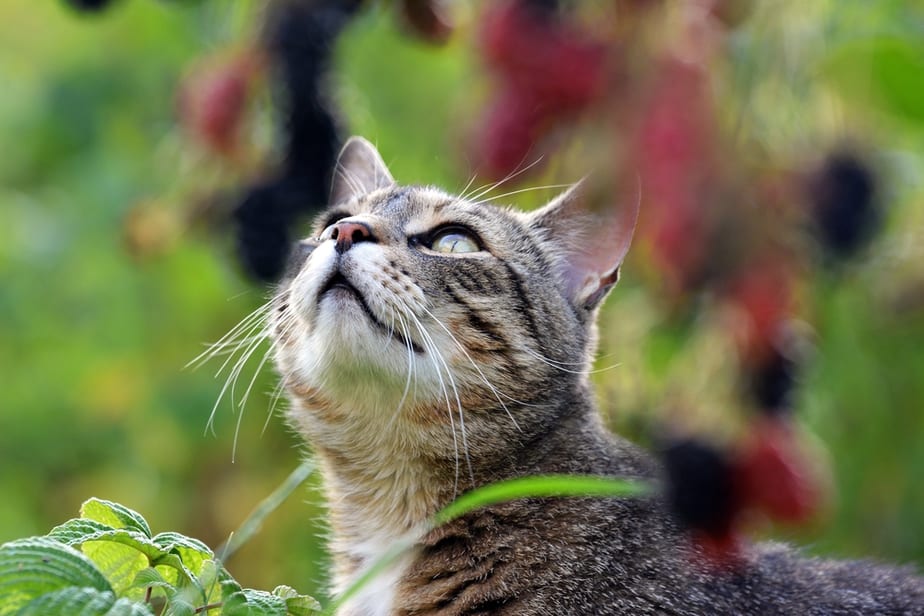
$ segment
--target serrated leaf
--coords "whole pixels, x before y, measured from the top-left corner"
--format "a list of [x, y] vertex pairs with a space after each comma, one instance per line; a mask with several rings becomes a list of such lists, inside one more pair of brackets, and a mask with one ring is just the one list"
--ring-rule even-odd
[[285, 601], [288, 614], [292, 616], [311, 616], [320, 612], [321, 606], [319, 602], [312, 597], [299, 594], [294, 588], [283, 585], [279, 585], [272, 592], [273, 595], [283, 598]]
[[47, 537], [34, 537], [11, 542], [0, 546], [0, 616], [14, 613], [23, 606], [42, 595], [69, 587], [87, 587], [103, 592], [112, 592], [110, 584], [89, 558], [71, 547]]
[[115, 529], [108, 525], [94, 520], [81, 518], [68, 521], [52, 530], [48, 536], [74, 547], [79, 547], [97, 566], [110, 582], [114, 590], [119, 596], [140, 597], [139, 592], [129, 592], [133, 587], [134, 579], [138, 572], [163, 558], [167, 553], [141, 532], [128, 528]]
[[81, 551], [93, 561], [109, 581], [114, 591], [120, 596], [126, 596], [130, 598], [140, 598], [142, 593], [132, 587], [137, 573], [150, 566], [150, 559], [134, 547], [113, 541], [87, 541], [81, 547]]
[[175, 598], [169, 601], [163, 613], [163, 616], [194, 616], [196, 608], [193, 604], [181, 598]]
[[177, 591], [176, 587], [165, 579], [163, 575], [153, 567], [149, 567], [139, 571], [134, 580], [134, 586], [139, 589], [144, 589], [153, 588], [160, 589], [168, 599], [174, 596]]
[[68, 545], [75, 547], [89, 541], [110, 541], [122, 544], [134, 548], [152, 560], [159, 558], [167, 552], [154, 542], [151, 538], [136, 530], [129, 528], [114, 528], [106, 524], [94, 520], [82, 519], [73, 519], [52, 529], [48, 536]]
[[178, 555], [187, 569], [195, 576], [200, 576], [202, 565], [205, 561], [214, 559], [214, 552], [206, 545], [200, 541], [175, 532], [163, 532], [153, 537], [153, 542], [164, 551], [174, 553]]
[[105, 524], [115, 529], [128, 529], [136, 531], [149, 538], [153, 537], [150, 528], [146, 520], [138, 513], [120, 504], [110, 501], [96, 498], [92, 498], [83, 503], [80, 510], [81, 517]]
[[244, 589], [233, 594], [225, 600], [222, 612], [222, 616], [288, 616], [288, 610], [285, 599], [268, 592], [250, 589]]
[[17, 616], [49, 616], [54, 615], [69, 616], [73, 615], [88, 616], [155, 616], [150, 608], [145, 604], [122, 598], [117, 599], [113, 593], [108, 591], [101, 591], [91, 588], [68, 587], [39, 597], [30, 602], [17, 612]]

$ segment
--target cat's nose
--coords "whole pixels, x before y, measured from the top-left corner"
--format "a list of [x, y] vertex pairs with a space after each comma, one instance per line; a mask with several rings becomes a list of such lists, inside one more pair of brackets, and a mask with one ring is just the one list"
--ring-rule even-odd
[[332, 227], [330, 238], [336, 241], [335, 250], [341, 254], [352, 248], [353, 244], [366, 241], [373, 242], [377, 241], [369, 225], [363, 222], [345, 220], [337, 223]]

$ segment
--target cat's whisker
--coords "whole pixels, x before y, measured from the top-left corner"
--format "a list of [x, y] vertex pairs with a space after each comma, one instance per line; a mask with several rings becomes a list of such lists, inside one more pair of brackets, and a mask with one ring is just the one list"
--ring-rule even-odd
[[239, 342], [237, 339], [244, 331], [249, 330], [254, 323], [260, 321], [266, 316], [270, 302], [268, 301], [254, 310], [242, 319], [217, 341], [206, 345], [206, 349], [201, 353], [184, 365], [184, 369], [189, 368], [198, 368], [214, 357], [219, 354], [225, 354], [229, 348], [236, 346]]
[[464, 196], [471, 187], [477, 177], [477, 173], [472, 173], [469, 180], [460, 192], [460, 200], [464, 200], [466, 196]]
[[516, 169], [503, 178], [493, 183], [481, 187], [475, 191], [475, 194], [465, 196], [464, 199], [469, 200], [477, 200], [504, 184], [510, 181], [516, 177], [524, 173], [541, 162], [543, 157], [539, 156], [536, 160], [521, 168]]
[[560, 362], [549, 358], [528, 348], [524, 347], [522, 350], [536, 359], [555, 369], [571, 374], [586, 375], [595, 374], [609, 371], [622, 366], [619, 363], [592, 370], [587, 369], [575, 370], [565, 367], [575, 365], [585, 365], [585, 362]]
[[528, 187], [523, 188], [482, 199], [471, 202], [476, 205], [480, 205], [492, 201], [496, 201], [504, 198], [523, 193], [544, 190], [568, 188], [573, 185], [569, 184], [547, 184], [549, 185], [544, 185]]
[[409, 393], [414, 374], [414, 367], [415, 363], [414, 352], [410, 340], [408, 328], [402, 316], [392, 308], [393, 316], [399, 320], [407, 350], [408, 372], [404, 390], [394, 417], [397, 417], [403, 407]]
[[261, 435], [265, 434], [271, 420], [275, 413], [278, 404], [289, 381], [288, 375], [282, 375], [270, 395], [270, 402], [264, 424], [261, 430]]
[[468, 450], [467, 439], [464, 423], [464, 415], [460, 398], [451, 369], [429, 333], [416, 315], [412, 312], [407, 312], [408, 316], [414, 321], [424, 342], [424, 346], [436, 361], [435, 367], [446, 398], [447, 408], [453, 440], [456, 461], [454, 494], [458, 493], [459, 471], [459, 458], [458, 453], [459, 449], [456, 435], [455, 422], [448, 395], [441, 373], [440, 364], [445, 370], [455, 397], [459, 413], [462, 448], [469, 472], [474, 483], [474, 475]]
[[[501, 393], [489, 380], [482, 370], [472, 358], [464, 347], [458, 340], [449, 328], [445, 325], [430, 311], [426, 307], [420, 306], [446, 333], [463, 354], [479, 375], [482, 380], [490, 389], [518, 431], [522, 431], [520, 427], [507, 406], [501, 398]], [[507, 398], [516, 403], [523, 404], [522, 402], [516, 400], [508, 395], [502, 394]]]

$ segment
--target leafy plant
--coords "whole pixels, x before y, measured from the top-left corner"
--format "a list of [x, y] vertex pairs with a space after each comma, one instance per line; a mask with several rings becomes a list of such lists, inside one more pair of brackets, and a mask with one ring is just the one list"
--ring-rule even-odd
[[318, 613], [321, 606], [317, 601], [286, 586], [279, 586], [271, 592], [242, 588], [221, 564], [212, 550], [200, 541], [175, 532], [164, 532], [153, 535], [147, 522], [140, 514], [120, 504], [92, 497], [81, 506], [80, 516], [54, 528], [45, 536], [16, 540], [0, 546], [0, 615], [14, 614], [25, 615], [78, 614], [85, 616], [185, 616], [219, 612], [227, 616], [243, 615], [266, 616], [307, 616]]

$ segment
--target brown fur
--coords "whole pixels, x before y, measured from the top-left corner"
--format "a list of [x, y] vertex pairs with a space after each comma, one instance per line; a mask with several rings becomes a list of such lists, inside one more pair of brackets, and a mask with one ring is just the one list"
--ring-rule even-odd
[[[598, 416], [586, 372], [596, 341], [594, 318], [599, 303], [616, 280], [637, 211], [631, 203], [608, 209], [586, 208], [581, 189], [574, 189], [530, 216], [425, 188], [396, 187], [376, 151], [367, 142], [354, 138], [343, 151], [333, 206], [320, 219], [312, 239], [305, 240], [272, 310], [277, 364], [291, 397], [290, 421], [311, 443], [322, 464], [330, 503], [338, 592], [388, 549], [466, 489], [517, 476], [560, 472], [658, 480], [658, 466], [648, 454], [606, 432]], [[341, 612], [352, 616], [520, 614], [924, 614], [924, 581], [907, 571], [868, 564], [815, 561], [782, 546], [755, 545], [741, 570], [723, 575], [704, 571], [659, 498], [615, 499], [525, 499], [476, 511], [427, 534], [410, 553]], [[480, 249], [461, 253], [438, 252], [436, 240], [441, 231], [473, 235], [458, 246]], [[324, 286], [338, 273], [353, 288]]]

